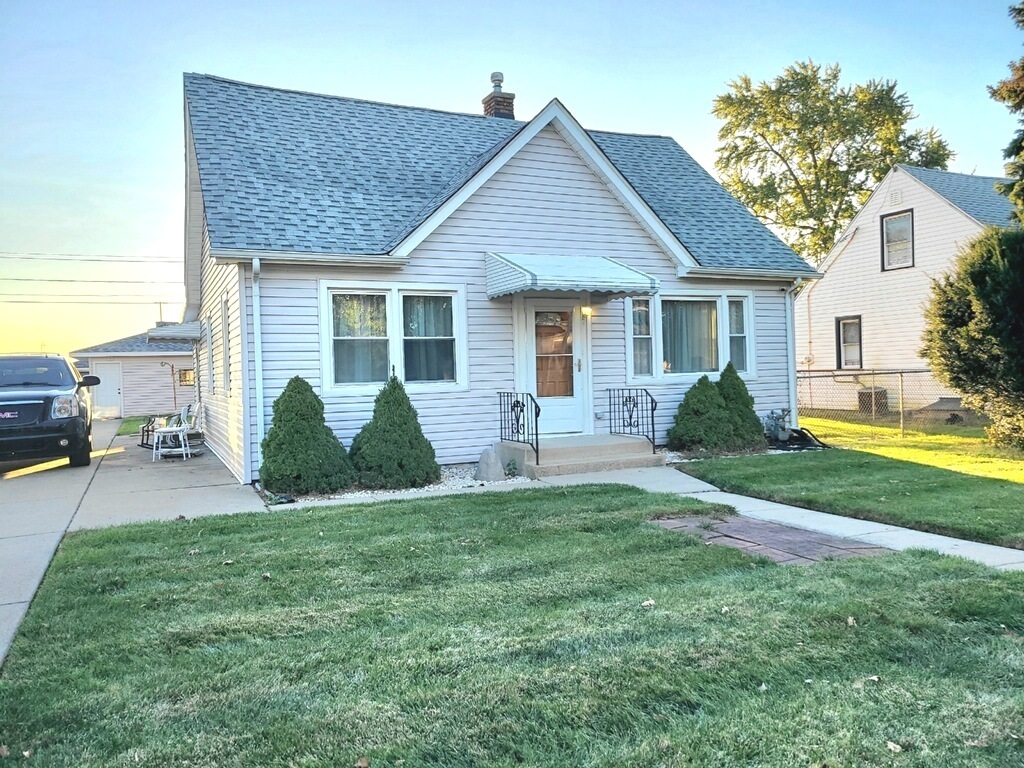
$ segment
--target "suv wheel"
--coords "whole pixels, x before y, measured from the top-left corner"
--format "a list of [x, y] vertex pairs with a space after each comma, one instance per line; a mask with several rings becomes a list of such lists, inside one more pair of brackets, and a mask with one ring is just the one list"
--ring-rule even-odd
[[90, 433], [86, 439], [82, 446], [69, 456], [69, 462], [71, 467], [80, 467], [89, 466], [91, 462], [91, 454], [92, 446]]

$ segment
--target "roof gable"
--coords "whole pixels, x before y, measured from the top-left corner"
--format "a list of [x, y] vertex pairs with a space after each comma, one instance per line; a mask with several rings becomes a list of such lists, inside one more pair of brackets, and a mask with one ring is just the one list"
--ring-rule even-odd
[[997, 183], [1011, 181], [1001, 177], [978, 176], [899, 164], [894, 168], [906, 173], [935, 192], [982, 225], [1006, 226], [1015, 220], [1013, 206], [1009, 199], [994, 188]]
[[548, 124], [555, 124], [667, 251], [675, 255], [681, 266], [772, 270], [811, 275], [815, 272], [730, 195], [671, 138], [585, 131], [556, 99], [529, 123], [267, 88], [204, 75], [185, 74], [186, 107], [198, 165], [211, 247], [214, 251], [336, 255], [382, 255], [407, 251], [516, 151], [515, 147]]

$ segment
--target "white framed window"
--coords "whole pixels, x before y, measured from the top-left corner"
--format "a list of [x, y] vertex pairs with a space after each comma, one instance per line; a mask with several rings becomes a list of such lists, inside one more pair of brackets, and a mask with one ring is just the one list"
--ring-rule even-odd
[[653, 376], [654, 342], [652, 330], [651, 305], [651, 299], [637, 299], [631, 300], [632, 344], [632, 370], [634, 376]]
[[704, 374], [716, 375], [731, 361], [747, 380], [756, 378], [752, 311], [753, 291], [727, 292], [696, 290], [678, 294], [660, 294], [650, 298], [627, 299], [627, 363], [631, 382], [642, 384], [644, 379], [695, 379]]
[[914, 253], [913, 210], [908, 210], [881, 216], [881, 227], [882, 271], [914, 267]]
[[748, 347], [747, 324], [747, 303], [741, 298], [729, 297], [728, 302], [728, 321], [729, 359], [733, 364], [737, 372], [747, 372]]
[[225, 295], [221, 302], [221, 358], [223, 387], [225, 391], [230, 391], [231, 387], [230, 366], [230, 320], [228, 299]]
[[208, 383], [209, 391], [212, 393], [216, 391], [213, 346], [213, 334], [212, 315], [208, 315], [206, 319], [206, 326], [205, 331]]
[[862, 358], [862, 329], [860, 316], [836, 317], [837, 369], [859, 369], [863, 367]]
[[191, 387], [195, 385], [195, 370], [191, 368], [187, 369], [177, 369], [177, 384], [181, 387]]
[[459, 286], [422, 284], [394, 285], [321, 280], [323, 382], [325, 389], [348, 394], [375, 393], [387, 380], [393, 370], [409, 391], [465, 389], [468, 385], [464, 287]]

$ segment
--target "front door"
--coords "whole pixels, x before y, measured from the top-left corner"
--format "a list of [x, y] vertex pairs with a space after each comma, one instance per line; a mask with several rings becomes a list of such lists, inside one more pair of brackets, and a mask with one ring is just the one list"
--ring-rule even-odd
[[572, 299], [530, 300], [526, 306], [527, 336], [527, 385], [542, 409], [538, 427], [541, 434], [558, 434], [579, 433], [585, 431], [584, 419], [587, 378], [585, 374], [586, 340], [579, 301]]
[[98, 418], [116, 418], [121, 417], [121, 397], [122, 377], [121, 364], [117, 362], [97, 362], [90, 366], [90, 373], [99, 377], [101, 384], [91, 389], [93, 415]]

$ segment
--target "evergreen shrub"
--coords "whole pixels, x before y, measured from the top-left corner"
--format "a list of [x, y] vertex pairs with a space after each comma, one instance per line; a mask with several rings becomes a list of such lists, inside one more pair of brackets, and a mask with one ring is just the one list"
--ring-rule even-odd
[[754, 399], [749, 393], [744, 383], [731, 361], [726, 367], [716, 385], [727, 407], [734, 433], [731, 450], [738, 451], [762, 450], [766, 448], [766, 441], [762, 422], [754, 410]]
[[673, 450], [690, 451], [694, 450], [721, 451], [731, 450], [735, 434], [731, 415], [724, 399], [715, 385], [705, 374], [690, 389], [678, 407], [673, 424], [668, 433], [668, 447]]
[[440, 480], [440, 470], [433, 447], [423, 434], [417, 415], [401, 382], [393, 374], [375, 400], [372, 418], [353, 439], [350, 456], [360, 485], [367, 488], [385, 488], [390, 489], [420, 487]]
[[260, 483], [268, 490], [285, 493], [330, 493], [350, 486], [355, 480], [354, 471], [343, 446], [325, 422], [323, 404], [308, 382], [296, 375], [288, 383], [273, 405], [272, 425], [262, 443], [263, 460], [260, 470]]

